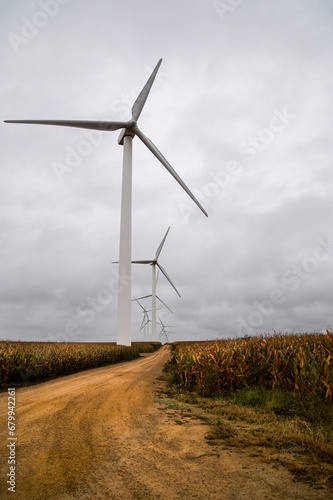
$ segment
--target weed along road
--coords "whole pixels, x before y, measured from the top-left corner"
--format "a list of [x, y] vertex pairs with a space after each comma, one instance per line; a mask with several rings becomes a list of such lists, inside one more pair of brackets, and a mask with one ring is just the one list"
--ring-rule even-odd
[[1, 499], [14, 498], [18, 500], [76, 500], [185, 499], [233, 499], [281, 499], [325, 499], [324, 492], [313, 490], [304, 484], [293, 482], [290, 473], [282, 468], [277, 469], [255, 457], [251, 457], [249, 451], [233, 449], [222, 444], [216, 445], [205, 438], [211, 429], [200, 420], [182, 415], [158, 399], [157, 393], [164, 384], [158, 379], [170, 355], [169, 347], [165, 346], [156, 352], [133, 361], [86, 371], [37, 385], [16, 389], [16, 436], [15, 493], [8, 491], [9, 467], [8, 463], [7, 392], [0, 393], [1, 443]]

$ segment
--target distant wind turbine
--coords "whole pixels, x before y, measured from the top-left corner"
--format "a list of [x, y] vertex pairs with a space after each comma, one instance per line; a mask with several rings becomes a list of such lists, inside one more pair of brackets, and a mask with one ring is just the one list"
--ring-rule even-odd
[[[152, 323], [152, 321], [149, 317], [148, 312], [152, 312], [152, 309], [148, 310], [143, 305], [139, 302], [139, 298], [140, 300], [152, 297], [152, 293], [148, 295], [142, 296], [137, 298], [133, 298], [132, 301], [137, 301], [144, 312], [144, 318], [141, 324], [140, 331], [142, 330], [145, 325], [144, 324], [144, 319], [146, 320], [145, 324], [148, 324], [148, 338], [149, 336], [149, 323]], [[162, 301], [156, 294], [156, 299], [164, 306], [173, 314], [173, 312], [164, 301]], [[156, 308], [156, 311], [162, 309], [160, 308]], [[146, 332], [144, 334], [146, 337]], [[158, 270], [157, 277], [159, 272]]]
[[150, 310], [149, 310], [144, 306], [143, 306], [139, 300], [139, 298], [135, 298], [131, 300], [133, 301], [135, 300], [141, 308], [143, 312], [143, 319], [141, 323], [140, 330], [144, 329], [144, 336], [146, 339], [146, 335], [149, 339], [149, 324], [151, 321], [148, 313], [152, 311]]
[[[173, 312], [167, 305], [164, 301], [162, 301], [156, 294], [156, 299], [163, 304], [172, 314]], [[150, 295], [146, 295], [144, 296], [138, 297], [139, 300], [152, 297], [152, 294], [148, 294]], [[136, 299], [132, 299], [132, 301], [134, 300], [138, 300]], [[157, 278], [156, 281], [157, 283]]]
[[98, 121], [76, 120], [5, 120], [6, 123], [16, 123], [49, 125], [64, 126], [106, 131], [113, 131], [122, 129], [117, 143], [124, 146], [123, 155], [121, 210], [119, 256], [118, 316], [117, 331], [117, 344], [126, 345], [131, 345], [131, 251], [132, 205], [132, 140], [136, 135], [140, 139], [177, 181], [205, 215], [209, 216], [202, 206], [156, 146], [138, 128], [137, 123], [162, 61], [161, 58], [134, 103], [132, 109], [132, 118], [128, 121]]
[[156, 285], [157, 281], [156, 276], [156, 266], [166, 278], [179, 296], [181, 297], [178, 291], [168, 275], [163, 267], [159, 264], [158, 259], [163, 247], [169, 231], [171, 227], [169, 227], [159, 246], [156, 251], [154, 259], [146, 260], [135, 260], [131, 262], [134, 264], [148, 264], [152, 266], [152, 340], [157, 342], [156, 325]]
[[159, 338], [161, 338], [163, 337], [163, 333], [166, 338], [167, 342], [169, 342], [169, 338], [168, 335], [173, 333], [165, 329], [169, 328], [173, 328], [175, 326], [168, 325], [164, 325], [164, 324], [160, 318], [158, 318], [161, 326], [162, 326], [161, 332], [160, 333]]
[[[146, 307], [142, 305], [138, 299], [134, 298], [133, 300], [136, 300], [139, 305], [143, 311], [143, 319], [141, 324], [140, 331], [144, 328], [144, 337], [145, 339], [147, 335], [146, 335], [148, 332], [148, 338], [149, 336], [149, 321], [150, 321], [148, 313], [149, 312], [146, 308]], [[148, 331], [147, 333], [146, 327], [148, 324]]]

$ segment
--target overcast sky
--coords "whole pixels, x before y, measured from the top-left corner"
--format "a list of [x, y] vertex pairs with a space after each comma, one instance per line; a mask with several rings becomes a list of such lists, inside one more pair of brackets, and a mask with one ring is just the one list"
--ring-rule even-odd
[[[164, 59], [139, 121], [140, 128], [158, 147], [210, 214], [207, 219], [160, 163], [136, 137], [133, 143], [133, 234], [132, 255], [134, 259], [151, 259], [168, 227], [172, 226], [159, 259], [181, 294], [180, 299], [162, 275], [158, 281], [158, 295], [174, 312], [157, 311], [165, 325], [173, 325], [170, 340], [211, 339], [277, 331], [311, 331], [333, 326], [333, 171], [332, 108], [333, 60], [333, 2], [329, 0], [228, 0], [222, 1], [194, 0], [128, 0], [124, 2], [109, 0], [0, 0], [1, 53], [0, 196], [0, 311], [1, 339], [93, 341], [116, 341], [117, 265], [111, 263], [119, 258], [120, 193], [123, 148], [117, 144], [119, 132], [93, 133], [78, 129], [29, 125], [3, 124], [4, 119], [48, 119], [129, 120], [131, 106], [160, 57]], [[151, 293], [151, 267], [133, 266], [133, 297]], [[143, 340], [141, 308], [133, 304], [133, 340]]]

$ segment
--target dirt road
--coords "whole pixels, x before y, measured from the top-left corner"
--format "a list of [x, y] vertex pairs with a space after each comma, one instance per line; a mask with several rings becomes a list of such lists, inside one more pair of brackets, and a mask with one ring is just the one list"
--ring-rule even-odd
[[210, 429], [198, 420], [186, 418], [181, 426], [174, 413], [159, 403], [154, 392], [160, 383], [157, 379], [170, 355], [166, 346], [155, 353], [134, 361], [87, 371], [38, 385], [20, 389], [16, 393], [17, 420], [16, 473], [16, 494], [8, 492], [6, 483], [9, 466], [7, 462], [7, 393], [0, 394], [0, 433], [1, 445], [0, 468], [1, 475], [0, 498], [20, 500], [102, 500], [106, 499], [123, 500], [138, 499], [159, 500], [188, 499], [247, 500], [325, 499], [325, 493], [292, 481], [291, 475], [283, 468], [277, 469], [244, 452], [234, 451], [222, 446], [210, 446], [204, 438]]

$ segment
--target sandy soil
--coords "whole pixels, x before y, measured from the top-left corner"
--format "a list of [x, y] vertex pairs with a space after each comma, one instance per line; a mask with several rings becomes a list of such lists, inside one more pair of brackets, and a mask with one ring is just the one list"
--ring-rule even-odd
[[327, 493], [293, 481], [291, 474], [282, 467], [277, 469], [261, 461], [259, 457], [251, 457], [249, 451], [236, 451], [223, 446], [210, 445], [205, 438], [211, 429], [198, 420], [183, 417], [181, 426], [176, 414], [157, 401], [156, 392], [161, 383], [156, 380], [170, 354], [167, 346], [154, 353], [134, 361], [87, 371], [38, 385], [19, 389], [16, 394], [17, 416], [17, 434], [16, 494], [8, 492], [5, 482], [8, 471], [6, 441], [8, 434], [6, 421], [7, 409], [7, 393], [0, 394], [0, 433], [1, 445], [0, 470], [1, 476], [0, 499], [14, 498], [18, 500], [74, 500], [186, 499], [247, 500], [328, 499]]

